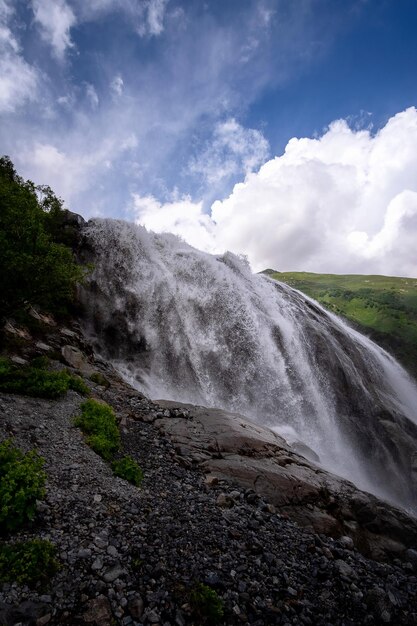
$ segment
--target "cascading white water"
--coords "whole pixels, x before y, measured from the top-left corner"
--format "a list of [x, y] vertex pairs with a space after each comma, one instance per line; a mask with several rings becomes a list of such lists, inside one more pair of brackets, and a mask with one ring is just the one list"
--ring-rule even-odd
[[285, 285], [251, 273], [248, 263], [230, 253], [215, 257], [194, 249], [173, 235], [157, 235], [131, 223], [109, 220], [93, 220], [84, 231], [95, 269], [84, 293], [90, 332], [94, 335], [97, 349], [111, 359], [120, 372], [148, 396], [218, 407], [240, 412], [282, 433], [289, 433], [316, 451], [324, 467], [353, 481], [359, 486], [407, 507], [413, 507], [413, 495], [411, 459], [417, 448], [417, 388], [408, 375], [390, 355], [309, 298]]

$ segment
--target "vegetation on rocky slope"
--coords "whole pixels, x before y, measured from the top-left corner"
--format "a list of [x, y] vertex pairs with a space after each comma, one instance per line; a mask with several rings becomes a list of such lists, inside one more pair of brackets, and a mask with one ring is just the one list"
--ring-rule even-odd
[[44, 366], [40, 367], [33, 364], [19, 367], [14, 364], [9, 360], [4, 358], [0, 358], [0, 390], [9, 393], [15, 393], [37, 397], [56, 399], [62, 396], [70, 389], [85, 395], [89, 394], [89, 389], [81, 377], [65, 371], [49, 371]]
[[46, 475], [43, 470], [44, 460], [34, 450], [25, 454], [9, 440], [5, 440], [0, 445], [0, 534], [14, 531], [33, 519], [36, 512], [36, 501], [44, 497]]
[[56, 313], [65, 313], [73, 301], [76, 283], [83, 279], [84, 271], [74, 260], [72, 251], [68, 243], [68, 232], [61, 228], [65, 212], [61, 201], [48, 186], [35, 186], [33, 182], [26, 181], [16, 173], [13, 164], [8, 157], [1, 157], [0, 162], [0, 266], [2, 270], [0, 276], [0, 321], [11, 315], [16, 316], [23, 313], [32, 305], [39, 305], [44, 310]]
[[268, 269], [264, 273], [301, 291], [319, 302], [330, 311], [342, 316], [394, 355], [412, 374], [417, 375], [417, 279], [409, 278], [368, 275], [348, 275], [318, 274], [303, 272], [279, 272]]
[[31, 586], [40, 581], [44, 583], [48, 581], [56, 572], [60, 568], [56, 557], [56, 549], [54, 545], [47, 540], [38, 539], [34, 539], [24, 542], [19, 542], [8, 544], [0, 545], [0, 582], [16, 582], [20, 584], [28, 584]]

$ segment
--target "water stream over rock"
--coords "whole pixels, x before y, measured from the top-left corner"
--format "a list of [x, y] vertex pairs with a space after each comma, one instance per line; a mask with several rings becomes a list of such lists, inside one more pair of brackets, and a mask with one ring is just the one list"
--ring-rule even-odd
[[252, 273], [247, 263], [231, 253], [215, 256], [198, 251], [171, 234], [157, 235], [130, 223], [111, 220], [92, 220], [83, 232], [86, 238], [84, 254], [95, 266], [90, 280], [83, 290], [87, 329], [98, 352], [110, 360], [126, 379], [150, 397], [169, 399], [237, 411], [277, 431], [290, 441], [301, 441], [316, 452], [325, 468], [351, 480], [360, 487], [409, 509], [415, 508], [417, 429], [417, 387], [400, 365], [384, 350], [304, 295], [285, 285]]

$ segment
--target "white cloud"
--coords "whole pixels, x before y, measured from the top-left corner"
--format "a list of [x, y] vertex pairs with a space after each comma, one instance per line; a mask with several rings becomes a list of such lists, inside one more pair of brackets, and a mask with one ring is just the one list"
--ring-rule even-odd
[[202, 212], [202, 202], [192, 202], [190, 197], [185, 197], [162, 204], [152, 196], [141, 196], [133, 193], [133, 204], [131, 208], [136, 218], [136, 222], [155, 232], [170, 232], [184, 238], [187, 242], [195, 247], [211, 252], [217, 252], [213, 236], [214, 226], [209, 216]]
[[35, 69], [30, 66], [24, 59], [17, 55], [4, 55], [0, 60], [0, 112], [12, 112], [27, 101], [36, 99], [36, 94], [38, 83], [38, 75]]
[[149, 0], [147, 3], [147, 27], [149, 34], [155, 36], [159, 35], [163, 32], [164, 28], [163, 24], [166, 7], [168, 3], [168, 0]]
[[75, 0], [78, 16], [81, 21], [93, 21], [104, 15], [117, 12], [126, 14], [131, 23], [133, 28], [141, 37], [146, 36], [159, 36], [164, 30], [164, 21], [167, 7], [169, 0], [90, 0], [87, 2], [84, 0]]
[[[228, 249], [248, 256], [255, 270], [272, 267], [278, 270], [307, 270], [320, 272], [371, 273], [417, 276], [417, 110], [413, 107], [392, 117], [375, 136], [369, 130], [353, 131], [344, 120], [333, 122], [321, 138], [293, 138], [288, 143], [284, 154], [265, 163], [257, 173], [249, 173], [243, 182], [236, 185], [229, 197], [212, 205], [210, 219], [201, 213], [201, 204], [195, 203], [187, 208], [189, 219], [186, 224], [174, 220], [175, 232], [172, 227], [171, 203], [160, 205], [155, 201], [140, 216], [148, 227], [159, 231], [172, 230], [197, 247], [220, 251]], [[194, 233], [190, 220], [197, 224]], [[193, 240], [187, 238], [193, 231]]]
[[0, 0], [0, 112], [13, 112], [18, 107], [28, 101], [36, 99], [39, 79], [39, 75], [36, 69], [26, 62], [21, 53], [19, 44], [10, 27], [8, 22], [12, 19], [14, 11], [10, 4], [4, 0]]
[[[39, 142], [30, 147], [22, 148], [19, 154], [19, 164], [24, 172], [29, 170], [33, 179], [40, 183], [48, 183], [58, 195], [65, 199], [66, 204], [75, 210], [81, 211], [78, 205], [80, 197], [90, 186], [100, 185], [100, 177], [106, 178], [108, 172], [123, 154], [129, 153], [136, 145], [136, 137], [132, 134], [125, 137], [116, 135], [110, 139], [106, 137], [92, 146], [88, 144], [88, 139], [81, 138], [76, 142], [69, 143], [64, 150], [53, 143]], [[95, 206], [82, 205], [84, 215], [89, 215], [94, 212]]]
[[93, 109], [97, 108], [97, 107], [99, 103], [99, 98], [95, 88], [92, 84], [88, 83], [86, 85], [86, 95]]
[[209, 184], [216, 183], [231, 176], [242, 173], [246, 174], [254, 170], [267, 158], [269, 151], [269, 144], [260, 131], [253, 129], [247, 129], [240, 125], [233, 117], [226, 121], [217, 124], [214, 130], [213, 138], [202, 152], [189, 163], [189, 170], [194, 174], [201, 174]]
[[118, 76], [115, 76], [110, 85], [110, 87], [113, 92], [116, 96], [121, 96], [123, 92], [124, 82], [121, 76], [117, 75]]
[[71, 40], [70, 31], [77, 21], [74, 13], [70, 6], [63, 0], [32, 0], [32, 6], [35, 20], [39, 25], [42, 39], [52, 47], [53, 53], [58, 60], [62, 60], [68, 48], [72, 48], [74, 44]]

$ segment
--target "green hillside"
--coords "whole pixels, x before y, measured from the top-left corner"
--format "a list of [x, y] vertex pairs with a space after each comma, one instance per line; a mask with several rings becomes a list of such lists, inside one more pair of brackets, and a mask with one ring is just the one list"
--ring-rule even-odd
[[277, 280], [284, 282], [315, 299], [328, 309], [346, 318], [357, 328], [369, 336], [396, 356], [409, 371], [417, 377], [417, 279], [371, 275], [346, 275], [318, 274], [302, 272], [286, 272], [282, 273], [272, 270], [264, 270], [266, 274]]

